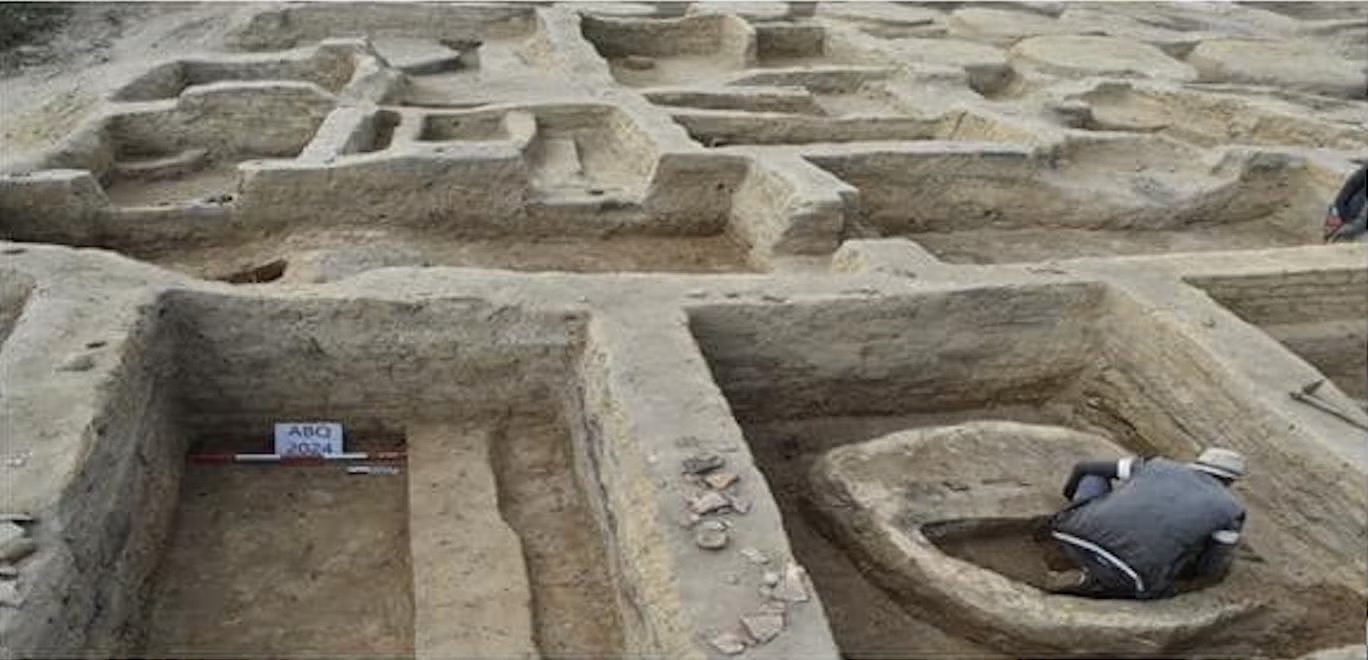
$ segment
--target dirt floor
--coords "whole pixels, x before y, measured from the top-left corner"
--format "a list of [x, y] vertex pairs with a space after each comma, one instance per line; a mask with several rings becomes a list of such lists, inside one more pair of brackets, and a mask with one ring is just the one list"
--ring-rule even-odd
[[224, 201], [236, 193], [238, 180], [236, 163], [227, 162], [216, 164], [180, 177], [157, 180], [141, 180], [129, 179], [117, 180], [106, 188], [106, 194], [114, 205], [124, 207], [159, 206], [197, 202]]
[[187, 465], [175, 525], [153, 592], [144, 655], [155, 657], [246, 657], [403, 656], [413, 654], [413, 608], [408, 536], [407, 489], [405, 475], [347, 475], [343, 466]]
[[540, 654], [545, 658], [610, 657], [625, 653], [613, 581], [609, 572], [603, 540], [586, 504], [585, 496], [573, 470], [570, 440], [563, 426], [551, 420], [515, 416], [495, 434], [492, 458], [499, 485], [499, 504], [505, 520], [521, 538], [532, 590], [534, 632]]
[[1039, 525], [1032, 526], [1023, 521], [1009, 521], [997, 524], [973, 524], [979, 521], [957, 521], [953, 523], [927, 525], [924, 530], [930, 540], [947, 554], [995, 571], [1009, 578], [1045, 589], [1049, 572], [1072, 568], [1071, 564], [1059, 549], [1057, 543], [1045, 534]]
[[[981, 416], [982, 412], [936, 415], [819, 418], [743, 426], [748, 443], [779, 504], [796, 557], [807, 568], [823, 600], [833, 631], [845, 658], [960, 657], [988, 658], [1003, 657], [988, 649], [930, 625], [903, 608], [862, 572], [859, 565], [823, 531], [821, 519], [805, 502], [808, 486], [807, 476], [814, 460], [834, 447], [862, 441], [904, 429], [941, 423], [952, 423]], [[1000, 411], [1003, 418], [1048, 422], [1063, 414], [1055, 411], [1016, 407]]]

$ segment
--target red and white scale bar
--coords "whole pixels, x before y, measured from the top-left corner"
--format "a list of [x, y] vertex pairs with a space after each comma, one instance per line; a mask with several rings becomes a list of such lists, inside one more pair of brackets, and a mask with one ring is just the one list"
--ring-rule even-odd
[[203, 464], [259, 463], [290, 465], [319, 465], [331, 462], [362, 461], [396, 461], [406, 459], [406, 454], [402, 451], [382, 451], [380, 452], [354, 452], [314, 455], [293, 455], [238, 453], [211, 453], [191, 454], [186, 458], [190, 463]]

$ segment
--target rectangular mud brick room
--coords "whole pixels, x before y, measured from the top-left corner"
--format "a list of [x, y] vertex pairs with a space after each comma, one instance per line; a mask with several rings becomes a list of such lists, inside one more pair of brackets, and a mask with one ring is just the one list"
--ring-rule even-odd
[[[1368, 266], [1362, 173], [1368, 154], [1368, 2], [999, 2], [228, 2], [204, 3], [0, 3], [0, 656], [20, 658], [702, 658], [795, 659], [1245, 658], [1368, 659]], [[1164, 598], [1087, 598], [1052, 586], [1077, 563], [1051, 532], [1075, 463], [1104, 461], [1123, 490], [1138, 456], [1198, 465], [1211, 447], [1238, 452], [1245, 475], [1227, 489], [1245, 513], [1229, 572], [1211, 583], [1183, 581]]]

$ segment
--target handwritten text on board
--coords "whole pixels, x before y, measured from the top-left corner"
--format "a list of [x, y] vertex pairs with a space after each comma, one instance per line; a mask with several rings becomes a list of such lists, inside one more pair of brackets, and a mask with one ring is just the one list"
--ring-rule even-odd
[[275, 423], [274, 437], [275, 453], [284, 456], [338, 454], [343, 452], [343, 431], [341, 423], [323, 422]]

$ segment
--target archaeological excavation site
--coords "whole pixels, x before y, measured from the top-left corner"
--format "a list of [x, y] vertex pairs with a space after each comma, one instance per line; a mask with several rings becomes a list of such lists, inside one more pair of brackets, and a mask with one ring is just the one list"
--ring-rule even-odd
[[[49, 20], [0, 48], [0, 656], [22, 658], [1179, 658], [1364, 659], [1368, 582], [1368, 256], [1362, 239], [1326, 242], [1326, 209], [1368, 155], [1368, 3], [804, 2], [248, 3], [51, 5]], [[1056, 593], [1050, 577], [1069, 564], [1045, 524], [1069, 503], [1061, 491], [1075, 462], [1164, 457], [1186, 463], [1213, 446], [1240, 451], [1249, 471], [1230, 488], [1248, 513], [1228, 576], [1160, 599], [1099, 599]]]

